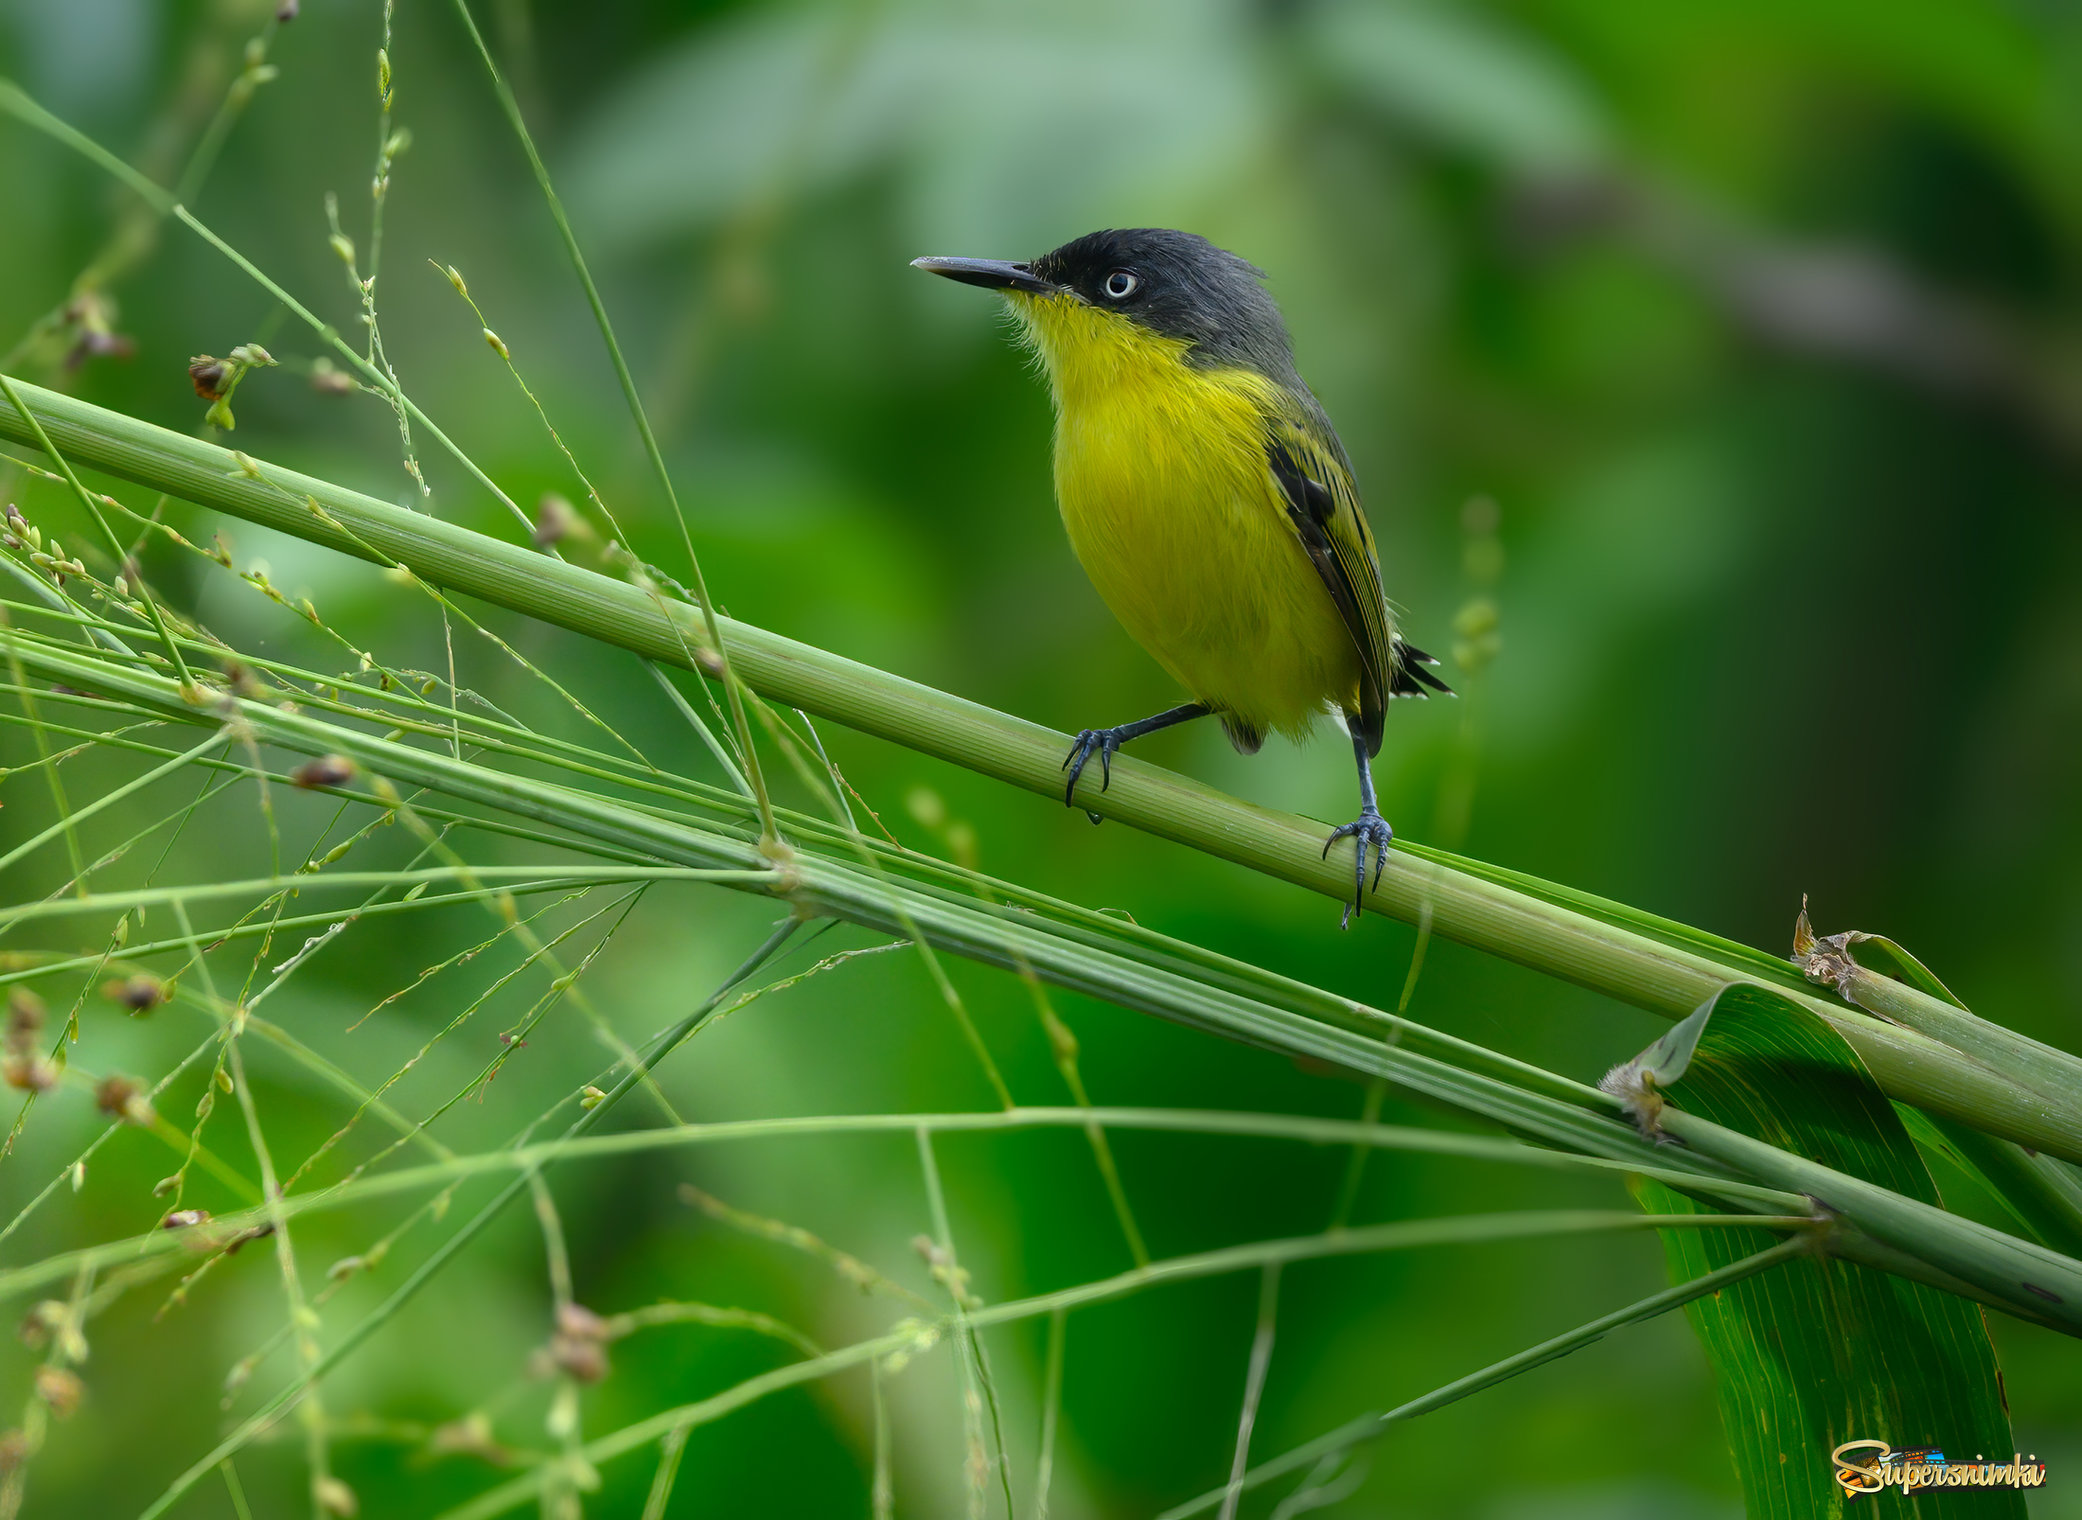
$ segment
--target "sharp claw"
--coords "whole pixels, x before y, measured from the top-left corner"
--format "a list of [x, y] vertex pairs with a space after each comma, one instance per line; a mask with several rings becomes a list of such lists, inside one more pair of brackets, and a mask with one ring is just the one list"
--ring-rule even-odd
[[[1354, 841], [1354, 897], [1345, 906], [1340, 928], [1348, 928], [1353, 917], [1363, 912], [1363, 900], [1368, 890], [1377, 889], [1385, 869], [1387, 844], [1393, 839], [1393, 830], [1376, 814], [1369, 814], [1334, 830], [1325, 843], [1321, 858], [1327, 859], [1330, 848], [1339, 840], [1349, 837]], [[1370, 889], [1367, 877], [1367, 858], [1370, 847], [1373, 853], [1373, 875]]]
[[1094, 752], [1100, 757], [1102, 768], [1102, 792], [1110, 789], [1110, 759], [1120, 745], [1110, 730], [1081, 730], [1061, 768], [1069, 772], [1065, 793], [1065, 806], [1074, 805], [1074, 793], [1083, 771]]
[[1065, 807], [1072, 805], [1075, 789], [1088, 755], [1088, 745], [1085, 736], [1081, 735], [1063, 765], [1068, 771], [1065, 793]]

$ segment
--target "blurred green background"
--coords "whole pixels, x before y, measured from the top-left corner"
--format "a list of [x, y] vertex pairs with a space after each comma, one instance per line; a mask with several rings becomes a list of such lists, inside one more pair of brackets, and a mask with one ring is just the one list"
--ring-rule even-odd
[[[1179, 700], [1087, 587], [1054, 521], [1045, 392], [984, 297], [906, 268], [922, 252], [1024, 257], [1106, 224], [1191, 227], [1261, 264], [1356, 467], [1411, 639], [1470, 658], [1471, 603], [1498, 609], [1494, 660], [1448, 671], [1464, 701], [1398, 704], [1377, 774], [1400, 831], [1782, 951], [1804, 892], [1820, 927], [1896, 936], [1985, 1015], [2072, 1049], [2082, 1045], [2082, 12], [2042, 0], [1090, 1], [786, 5], [478, 0], [631, 352], [716, 596], [733, 615], [1063, 729], [1124, 721]], [[674, 570], [684, 561], [554, 230], [452, 8], [402, 4], [390, 55], [409, 146], [393, 168], [379, 298], [388, 353], [408, 391], [520, 501], [581, 491], [432, 260], [455, 266], [644, 555]], [[1738, 1514], [1708, 1373], [1687, 1327], [1669, 1318], [1391, 1434], [1340, 1513], [1510, 1519]], [[667, 1296], [765, 1309], [836, 1345], [889, 1319], [818, 1264], [719, 1228], [676, 1198], [679, 1179], [808, 1229], [926, 1292], [910, 1238], [931, 1226], [908, 1138], [772, 1142], [568, 1170], [557, 1179], [580, 1300], [606, 1313]], [[1631, 1237], [1315, 1263], [1290, 1270], [1255, 1450], [1268, 1455], [1654, 1290], [1663, 1272], [1653, 1240]], [[1415, 934], [1241, 871], [830, 728], [833, 757], [905, 843], [945, 852], [954, 822], [991, 872], [1393, 1007]], [[519, 1209], [327, 1384], [341, 1473], [369, 1515], [431, 1515], [493, 1481], [475, 1457], [427, 1458], [423, 1431], [484, 1406], [513, 1447], [546, 1447], [528, 1355], [548, 1334], [540, 1234]], [[203, 425], [186, 360], [257, 339], [285, 362], [237, 392], [238, 448], [409, 504], [390, 414], [306, 383], [314, 341], [211, 250], [173, 228], [107, 290], [128, 357], [40, 348], [15, 372], [185, 431]], [[1256, 1291], [1242, 1276], [1155, 1292], [1071, 1318], [1056, 1513], [1145, 1515], [1226, 1475]], [[358, 331], [323, 200], [367, 249], [380, 3], [305, 0], [195, 209], [344, 333]], [[990, 1094], [914, 956], [865, 960], [744, 1010], [664, 1071], [665, 1090], [694, 1118], [989, 1106]], [[92, 1326], [87, 1402], [36, 1463], [27, 1515], [132, 1514], [215, 1438], [222, 1374], [280, 1324], [279, 1281], [264, 1249], [234, 1257], [161, 1317], [163, 1286], [132, 1294]], [[0, 0], [0, 66], [53, 110], [170, 184], [273, 0]], [[1065, 1132], [942, 1143], [956, 1238], [980, 1294], [1000, 1300], [1123, 1269], [1129, 1260], [1081, 1140]], [[858, 1376], [761, 1403], [691, 1438], [672, 1514], [866, 1514], [867, 1388]], [[502, 968], [495, 954], [347, 1028], [426, 967], [490, 933], [480, 912], [372, 924], [298, 975], [270, 1011], [366, 1082], [392, 1072]], [[1118, 1135], [1125, 1188], [1157, 1256], [1325, 1227], [1345, 1157], [1275, 1145]], [[1062, 999], [1097, 1102], [1356, 1114], [1360, 1087], [1104, 1006]], [[1437, 943], [1409, 1002], [1413, 1017], [1589, 1080], [1655, 1037], [1651, 1016]], [[124, 214], [123, 196], [80, 158], [0, 123], [0, 346], [60, 302]], [[673, 1018], [758, 942], [763, 904], [679, 888], [652, 893], [587, 981], [597, 1005], [632, 1038]], [[439, 669], [440, 623], [369, 568], [175, 507], [389, 659]], [[593, 1433], [724, 1387], [788, 1354], [744, 1335], [684, 1326], [625, 1341], [585, 1413]], [[2034, 1516], [2082, 1516], [2082, 1366], [2068, 1341], [1995, 1323], [2020, 1445], [2053, 1464]], [[1353, 800], [1341, 741], [1239, 757], [1206, 725], [1152, 738], [1140, 752], [1256, 800], [1342, 820]], [[1622, 1200], [1607, 1185], [1384, 1155], [1368, 1168], [1357, 1218]], [[150, 1227], [167, 1150], [129, 1131], [7, 1247], [10, 1261]], [[489, 620], [651, 755], [711, 774], [634, 660], [499, 616]], [[893, 1382], [899, 1513], [956, 1514], [963, 1504], [958, 1388], [944, 1351]], [[603, 1056], [569, 1017], [436, 1130], [456, 1147], [497, 1144]], [[1005, 975], [953, 972], [1022, 1102], [1065, 1101], [1025, 990]], [[339, 661], [237, 581], [166, 559], [159, 584], [231, 640]], [[93, 998], [76, 1060], [156, 1076], [204, 1032], [192, 1011], [135, 1023]], [[68, 1092], [40, 1108], [0, 1181], [10, 1215], [98, 1128], [88, 1099]], [[255, 1056], [277, 1155], [308, 1152], [346, 1112], [293, 1068]], [[1030, 1486], [1042, 1346], [1037, 1328], [992, 1343], [1022, 1509]], [[230, 793], [182, 842], [187, 880], [266, 868], [252, 799]], [[529, 983], [418, 1067], [393, 1097], [420, 1113], [481, 1065]], [[279, 1438], [241, 1459], [255, 1515], [303, 1513], [299, 1440]], [[508, 536], [515, 525], [421, 439], [436, 512]], [[374, 1210], [299, 1230], [308, 1279], [403, 1216]], [[457, 654], [471, 685], [550, 722], [554, 708], [479, 639]], [[48, 802], [33, 774], [1, 788], [0, 844], [41, 828]], [[612, 1464], [590, 1513], [635, 1516], [651, 1476], [646, 1458]], [[399, 1264], [340, 1294], [329, 1336], [396, 1284]], [[5, 885], [19, 902], [64, 878], [40, 855]], [[27, 1394], [30, 1355], [1, 1355], [0, 1410]], [[91, 755], [70, 773], [76, 798], [128, 771]], [[65, 520], [59, 492], [10, 485], [39, 522]], [[176, 1513], [230, 1515], [223, 1488], [205, 1483]], [[242, 1155], [228, 1110], [211, 1138]]]

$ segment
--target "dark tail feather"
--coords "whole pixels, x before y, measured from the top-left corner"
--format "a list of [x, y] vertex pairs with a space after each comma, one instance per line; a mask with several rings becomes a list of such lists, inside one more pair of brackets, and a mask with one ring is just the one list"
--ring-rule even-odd
[[1433, 691], [1445, 695], [1454, 695], [1452, 688], [1428, 669], [1439, 663], [1435, 657], [1397, 638], [1395, 646], [1397, 658], [1390, 695], [1394, 697], [1428, 697]]

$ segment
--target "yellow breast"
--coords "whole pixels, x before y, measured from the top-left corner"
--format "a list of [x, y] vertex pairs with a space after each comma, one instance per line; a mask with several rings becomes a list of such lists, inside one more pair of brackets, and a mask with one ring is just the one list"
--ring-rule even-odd
[[1256, 729], [1301, 733], [1328, 704], [1357, 707], [1359, 657], [1324, 585], [1293, 532], [1265, 455], [1265, 419], [1278, 400], [1273, 383], [1249, 369], [1200, 369], [1184, 362], [1185, 344], [1066, 296], [1014, 300], [1049, 373], [1056, 404], [1055, 479], [1062, 516], [1074, 550], [1103, 599], [1131, 634], [1196, 698]]

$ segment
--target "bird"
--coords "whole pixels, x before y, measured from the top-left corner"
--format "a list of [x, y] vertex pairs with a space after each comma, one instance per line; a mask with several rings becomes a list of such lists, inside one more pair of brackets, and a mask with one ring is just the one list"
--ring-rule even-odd
[[1256, 753], [1269, 730], [1301, 739], [1326, 711], [1341, 712], [1356, 759], [1361, 812], [1326, 838], [1324, 856], [1343, 838], [1354, 841], [1354, 888], [1341, 921], [1346, 928], [1366, 895], [1369, 854], [1377, 887], [1394, 832], [1379, 810], [1370, 764], [1382, 745], [1386, 704], [1393, 698], [1451, 692], [1428, 655], [1403, 641], [1382, 587], [1378, 557], [1347, 454], [1327, 414], [1297, 372], [1287, 327], [1258, 267], [1196, 234], [1168, 228], [1096, 230], [1026, 262], [936, 256], [913, 259], [913, 268], [1004, 295], [1022, 340], [1046, 371], [1055, 409], [1053, 468], [1058, 506], [1073, 550], [1108, 609], [1193, 699], [1137, 722], [1080, 730], [1065, 761], [1067, 806], [1094, 755], [1107, 790], [1112, 756], [1131, 740], [1201, 717], [1215, 716], [1239, 752]]

